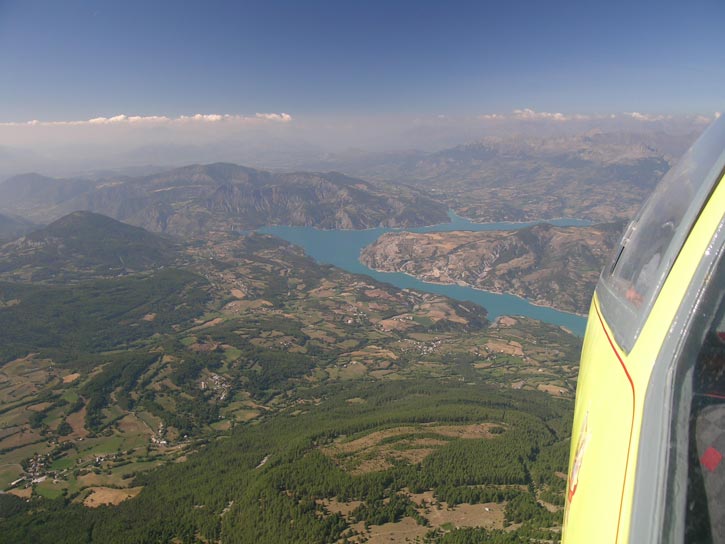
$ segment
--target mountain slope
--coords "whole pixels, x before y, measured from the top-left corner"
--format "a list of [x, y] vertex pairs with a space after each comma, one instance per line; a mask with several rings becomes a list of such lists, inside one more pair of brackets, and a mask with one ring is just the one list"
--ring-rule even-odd
[[[383, 226], [388, 227], [420, 226], [448, 221], [446, 206], [409, 187], [369, 182], [336, 173], [273, 173], [225, 163], [194, 165], [144, 177], [112, 179], [101, 182], [43, 209], [43, 216], [57, 217], [78, 210], [89, 210], [154, 231], [187, 236], [212, 231], [236, 231], [274, 224], [327, 228], [360, 229]], [[40, 207], [32, 208], [33, 199], [27, 194], [18, 207], [40, 213]]]
[[361, 262], [374, 269], [389, 272], [405, 272], [426, 281], [445, 283], [462, 283], [478, 288], [498, 292], [509, 292], [529, 299], [536, 303], [582, 314], [587, 311], [593, 290], [604, 262], [619, 238], [623, 225], [618, 223], [585, 227], [555, 227], [549, 224], [541, 224], [515, 231], [487, 231], [481, 232], [459, 231], [440, 233], [413, 233], [405, 232], [387, 233], [362, 251]]
[[555, 138], [537, 138], [526, 135], [503, 138], [490, 138], [431, 153], [415, 152], [374, 154], [330, 160], [330, 166], [370, 179], [404, 182], [433, 193], [459, 214], [477, 222], [528, 221], [566, 217], [582, 218], [597, 222], [631, 218], [639, 206], [681, 152], [689, 146], [690, 137], [675, 143], [651, 135], [592, 131], [584, 134]]
[[93, 182], [83, 179], [58, 179], [32, 173], [14, 176], [0, 183], [0, 209], [13, 214], [29, 217], [34, 216], [39, 221], [44, 221], [48, 217], [43, 215], [44, 212], [59, 204], [91, 190], [94, 186]]
[[32, 230], [35, 226], [34, 224], [24, 219], [4, 214], [0, 214], [0, 241], [5, 240], [12, 240]]
[[159, 268], [171, 264], [175, 258], [173, 242], [143, 230], [91, 212], [74, 212], [41, 229], [0, 247], [0, 274], [7, 278], [23, 279], [36, 281], [53, 279], [59, 281], [88, 276], [113, 276]]

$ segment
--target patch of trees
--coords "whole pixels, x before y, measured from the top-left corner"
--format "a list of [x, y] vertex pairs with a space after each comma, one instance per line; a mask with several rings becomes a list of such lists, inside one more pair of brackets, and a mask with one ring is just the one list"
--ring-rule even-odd
[[186, 352], [180, 362], [175, 363], [169, 377], [174, 384], [185, 389], [189, 389], [196, 386], [196, 382], [204, 369], [215, 370], [221, 366], [220, 359], [224, 356], [217, 352], [205, 353], [205, 352], [190, 354]]
[[250, 347], [242, 352], [247, 361], [247, 365], [251, 369], [244, 373], [248, 381], [247, 388], [254, 397], [261, 398], [268, 398], [275, 392], [282, 388], [288, 380], [303, 376], [317, 366], [314, 358], [304, 354], [273, 350], [255, 349]]
[[28, 422], [31, 428], [38, 429], [42, 427], [46, 415], [44, 411], [35, 411], [31, 413], [28, 419]]
[[[22, 285], [0, 282], [0, 290], [4, 297], [10, 296], [21, 301], [18, 304], [0, 309], [0, 363], [38, 351], [45, 356], [50, 356], [57, 362], [71, 365], [85, 354], [107, 350], [121, 346], [126, 347], [131, 343], [159, 332], [168, 332], [173, 324], [182, 323], [201, 313], [207, 297], [203, 278], [181, 270], [165, 269], [152, 275], [90, 281], [71, 286]], [[153, 320], [141, 319], [148, 314], [157, 314]]]
[[127, 404], [131, 402], [128, 393], [132, 391], [137, 381], [141, 375], [152, 363], [158, 359], [158, 354], [153, 354], [131, 351], [113, 355], [102, 371], [92, 378], [81, 388], [80, 393], [87, 399], [86, 410], [86, 425], [90, 430], [97, 431], [103, 428], [103, 415], [102, 410], [108, 405], [111, 393], [116, 391], [117, 395], [123, 398]]
[[520, 434], [513, 431], [492, 439], [470, 439], [454, 441], [440, 448], [426, 458], [421, 464], [421, 470], [415, 487], [422, 490], [437, 487], [442, 485], [457, 486], [488, 484], [528, 484], [528, 476], [522, 461], [529, 453], [532, 445], [525, 442]]
[[556, 525], [559, 521], [559, 516], [550, 512], [538, 503], [531, 493], [521, 493], [507, 502], [504, 513], [506, 521], [510, 524], [527, 522], [535, 525], [544, 527]]
[[493, 486], [457, 486], [444, 485], [435, 488], [435, 495], [438, 500], [445, 502], [450, 506], [466, 503], [472, 504], [489, 503], [499, 503], [510, 500], [523, 492], [519, 489], [514, 487], [509, 488]]
[[58, 435], [62, 436], [66, 436], [72, 433], [73, 431], [72, 426], [64, 419], [63, 419], [58, 426], [57, 431]]
[[219, 406], [215, 403], [210, 403], [198, 393], [199, 397], [191, 398], [180, 395], [174, 398], [174, 406], [173, 410], [166, 408], [154, 398], [152, 394], [144, 395], [139, 404], [145, 409], [161, 419], [167, 427], [175, 427], [181, 435], [191, 435], [198, 432], [204, 427], [219, 419]]
[[[531, 540], [526, 537], [516, 533], [494, 530], [492, 531], [479, 528], [460, 528], [447, 533], [440, 531], [432, 531], [427, 534], [425, 540], [426, 543], [444, 544], [530, 544]], [[548, 538], [552, 537], [549, 533]]]
[[406, 496], [400, 493], [396, 493], [386, 499], [377, 499], [363, 503], [350, 514], [355, 521], [364, 521], [366, 526], [375, 525], [380, 525], [399, 521], [404, 517], [411, 517], [417, 521], [420, 525], [427, 526], [429, 521], [419, 514], [415, 504]]

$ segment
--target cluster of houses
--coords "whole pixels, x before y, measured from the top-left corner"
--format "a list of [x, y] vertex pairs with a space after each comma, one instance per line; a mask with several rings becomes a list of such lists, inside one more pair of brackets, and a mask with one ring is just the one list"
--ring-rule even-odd
[[349, 325], [357, 323], [358, 324], [362, 324], [368, 322], [368, 314], [364, 311], [352, 305], [348, 305], [344, 310], [346, 313], [344, 318], [344, 322]]
[[201, 381], [199, 386], [201, 390], [205, 390], [210, 389], [219, 395], [219, 400], [222, 401], [230, 394], [231, 386], [226, 378], [215, 373], [212, 373], [209, 378]]
[[442, 344], [442, 340], [436, 339], [429, 342], [425, 342], [406, 339], [406, 343], [409, 346], [401, 347], [401, 351], [413, 351], [422, 355], [429, 355], [435, 352]]

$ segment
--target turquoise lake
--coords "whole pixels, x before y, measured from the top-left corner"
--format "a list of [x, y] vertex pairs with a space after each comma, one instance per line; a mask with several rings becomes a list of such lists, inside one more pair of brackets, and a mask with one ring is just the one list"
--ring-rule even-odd
[[[424, 282], [403, 273], [390, 273], [374, 271], [360, 263], [359, 256], [362, 249], [373, 242], [384, 233], [399, 230], [414, 232], [440, 232], [456, 230], [482, 231], [519, 229], [539, 223], [474, 223], [450, 213], [451, 223], [418, 228], [404, 229], [379, 228], [366, 230], [321, 230], [310, 227], [273, 226], [262, 228], [259, 232], [271, 234], [303, 248], [305, 252], [319, 262], [333, 265], [350, 272], [367, 275], [400, 288], [414, 289], [444, 295], [457, 300], [474, 302], [486, 308], [490, 320], [502, 315], [521, 315], [564, 327], [580, 337], [584, 334], [586, 319], [577, 315], [535, 305], [524, 299], [513, 295], [501, 294], [455, 285], [442, 285]], [[587, 221], [572, 219], [559, 219], [546, 222], [559, 226], [581, 226], [590, 225]]]

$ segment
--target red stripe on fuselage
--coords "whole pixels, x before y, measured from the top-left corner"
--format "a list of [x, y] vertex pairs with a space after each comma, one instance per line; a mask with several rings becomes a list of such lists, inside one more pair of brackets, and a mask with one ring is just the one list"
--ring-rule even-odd
[[594, 307], [601, 325], [603, 331], [629, 382], [632, 392], [632, 415], [630, 425], [629, 439], [628, 444], [624, 478], [622, 488], [617, 526], [617, 532], [615, 542], [618, 542], [619, 536], [619, 531], [623, 506], [624, 496], [624, 490], [626, 482], [631, 446], [634, 420], [635, 402], [635, 386], [626, 366], [620, 355], [618, 350], [608, 333], [596, 302], [595, 301]]

